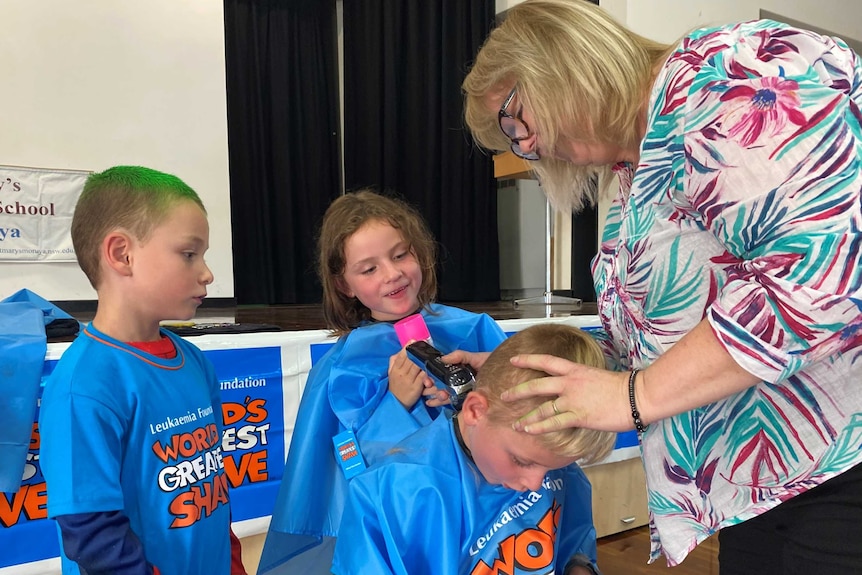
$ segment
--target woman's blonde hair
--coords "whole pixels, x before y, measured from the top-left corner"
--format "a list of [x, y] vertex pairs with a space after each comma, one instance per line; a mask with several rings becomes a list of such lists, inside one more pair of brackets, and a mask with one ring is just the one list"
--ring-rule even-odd
[[[543, 147], [553, 150], [560, 139], [600, 142], [625, 147], [639, 146], [638, 118], [652, 81], [654, 67], [669, 55], [671, 47], [645, 38], [625, 28], [599, 7], [583, 0], [527, 0], [510, 9], [501, 25], [492, 31], [481, 48], [462, 86], [465, 96], [465, 120], [477, 144], [492, 150], [509, 150], [511, 142], [500, 130], [496, 112], [488, 108], [486, 100], [489, 94], [503, 99], [515, 84], [521, 105], [531, 110], [537, 125], [528, 127], [541, 136]], [[530, 163], [553, 205], [559, 209], [577, 210], [596, 200], [594, 177], [602, 172], [609, 173], [611, 167], [582, 167], [560, 160], [543, 158]]]
[[[571, 326], [550, 323], [535, 325], [516, 333], [499, 345], [489, 357], [478, 373], [475, 391], [483, 394], [489, 403], [487, 418], [496, 425], [509, 426], [522, 416], [548, 401], [548, 397], [534, 397], [512, 402], [503, 402], [500, 398], [502, 392], [526, 381], [547, 376], [545, 372], [513, 367], [509, 360], [513, 355], [538, 353], [554, 355], [587, 366], [605, 369], [606, 363], [600, 347], [587, 332]], [[537, 440], [547, 449], [559, 455], [578, 458], [587, 463], [595, 462], [605, 458], [613, 450], [616, 433], [576, 428], [567, 428], [557, 431], [536, 435]]]
[[381, 195], [369, 189], [344, 194], [332, 202], [325, 213], [318, 237], [317, 249], [318, 257], [318, 272], [323, 290], [323, 313], [326, 326], [336, 337], [347, 333], [371, 317], [371, 311], [355, 297], [350, 297], [341, 289], [346, 262], [344, 248], [348, 239], [368, 222], [375, 221], [383, 222], [398, 230], [405, 242], [409, 243], [411, 251], [422, 269], [422, 283], [417, 297], [420, 307], [425, 307], [435, 299], [437, 290], [436, 267], [436, 243], [424, 220], [417, 210], [405, 202], [395, 198]]

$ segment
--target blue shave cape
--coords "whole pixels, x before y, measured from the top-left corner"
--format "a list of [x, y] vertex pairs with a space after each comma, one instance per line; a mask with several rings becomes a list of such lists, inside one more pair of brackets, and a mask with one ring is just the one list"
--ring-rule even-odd
[[[427, 407], [422, 399], [408, 412], [388, 390], [388, 369], [390, 357], [402, 350], [392, 323], [368, 323], [340, 338], [310, 372], [300, 406], [281, 485], [261, 558], [258, 574], [275, 575], [284, 573], [329, 574], [334, 546], [346, 498], [348, 482], [334, 454], [333, 437], [346, 430], [354, 431], [365, 464], [371, 465], [400, 440], [429, 423], [440, 413], [440, 409]], [[491, 351], [507, 337], [490, 316], [436, 304], [421, 312], [436, 348], [445, 354], [459, 349], [469, 351]]]
[[371, 573], [378, 575], [489, 574], [530, 575], [563, 574], [568, 561], [577, 556], [595, 569], [596, 537], [592, 521], [590, 484], [577, 464], [548, 472], [540, 489], [521, 492], [488, 483], [459, 445], [448, 416], [441, 418], [405, 439], [377, 464], [351, 481], [332, 568], [337, 575], [357, 575]]
[[2, 371], [0, 378], [0, 467], [0, 492], [14, 493], [19, 490], [24, 472], [29, 449], [47, 346], [45, 326], [56, 318], [72, 318], [53, 304], [27, 289], [22, 289], [0, 301], [0, 364]]

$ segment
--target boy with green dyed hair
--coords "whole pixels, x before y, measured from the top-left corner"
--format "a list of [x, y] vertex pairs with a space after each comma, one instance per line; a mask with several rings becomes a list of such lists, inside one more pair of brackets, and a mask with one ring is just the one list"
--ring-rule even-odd
[[99, 296], [96, 316], [63, 355], [45, 386], [39, 421], [42, 434], [41, 463], [48, 490], [48, 514], [59, 523], [63, 574], [166, 574], [200, 575], [242, 573], [238, 543], [231, 532], [227, 477], [222, 463], [221, 442], [223, 423], [219, 384], [212, 365], [198, 348], [159, 327], [163, 319], [192, 319], [214, 277], [203, 259], [210, 237], [204, 206], [195, 191], [177, 177], [144, 167], [118, 166], [89, 176], [76, 206], [72, 224], [72, 238], [78, 261]]

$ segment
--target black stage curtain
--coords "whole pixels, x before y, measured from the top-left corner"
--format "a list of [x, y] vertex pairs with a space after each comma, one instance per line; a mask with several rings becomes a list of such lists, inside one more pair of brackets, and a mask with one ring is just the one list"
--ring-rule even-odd
[[585, 302], [596, 302], [596, 295], [591, 270], [591, 261], [598, 252], [598, 209], [594, 206], [587, 206], [580, 212], [572, 214], [572, 248], [571, 277], [572, 295], [581, 299]]
[[421, 211], [441, 246], [439, 299], [443, 301], [495, 301], [500, 299], [496, 195], [491, 158], [476, 149], [463, 121], [463, 98], [459, 87], [475, 55], [494, 23], [495, 0], [344, 0], [344, 57], [345, 183], [348, 191], [368, 186], [403, 197]]
[[326, 207], [340, 192], [340, 173], [336, 20], [334, 0], [224, 0], [228, 131], [235, 296], [238, 304], [287, 304], [320, 302], [320, 289], [314, 269], [314, 236]]

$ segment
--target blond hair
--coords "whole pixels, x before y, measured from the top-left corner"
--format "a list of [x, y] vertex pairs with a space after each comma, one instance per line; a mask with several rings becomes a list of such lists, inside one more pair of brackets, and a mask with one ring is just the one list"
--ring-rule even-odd
[[[499, 128], [497, 114], [487, 107], [486, 96], [506, 97], [504, 92], [516, 84], [520, 103], [533, 112], [536, 125], [529, 128], [542, 136], [543, 147], [553, 151], [560, 139], [600, 142], [626, 148], [639, 146], [638, 118], [652, 81], [654, 67], [669, 55], [671, 46], [652, 41], [625, 28], [598, 6], [582, 0], [527, 0], [510, 9], [503, 23], [489, 34], [462, 86], [465, 96], [465, 120], [476, 142], [489, 150], [508, 150], [511, 143]], [[559, 209], [577, 210], [596, 201], [595, 176], [609, 172], [611, 167], [577, 166], [562, 160], [543, 158], [531, 164], [552, 204]]]
[[423, 218], [412, 206], [398, 199], [381, 195], [369, 189], [344, 194], [331, 203], [324, 215], [318, 238], [318, 272], [323, 290], [323, 314], [327, 328], [339, 336], [347, 333], [371, 317], [371, 311], [355, 297], [349, 297], [340, 288], [346, 265], [345, 246], [348, 239], [368, 222], [377, 221], [385, 223], [396, 229], [408, 244], [422, 271], [422, 283], [417, 297], [421, 308], [433, 302], [437, 291], [436, 268], [436, 243]]
[[[511, 402], [503, 402], [500, 398], [503, 391], [529, 380], [547, 376], [547, 373], [512, 366], [509, 360], [514, 355], [529, 353], [551, 354], [587, 366], [604, 369], [606, 365], [601, 349], [592, 337], [583, 330], [568, 325], [548, 323], [535, 325], [516, 333], [498, 346], [479, 370], [475, 390], [485, 396], [489, 405], [487, 416], [490, 421], [498, 425], [509, 426], [522, 416], [548, 401], [548, 397], [533, 397]], [[598, 461], [605, 458], [614, 448], [616, 433], [578, 428], [566, 428], [561, 430], [535, 435], [536, 439], [548, 450], [561, 455], [578, 458], [587, 463]]]
[[102, 240], [113, 230], [124, 230], [143, 243], [158, 225], [169, 215], [172, 208], [182, 201], [192, 201], [206, 213], [203, 203], [195, 191], [176, 176], [140, 166], [116, 166], [88, 176], [76, 205], [71, 226], [71, 235], [78, 263], [93, 287], [98, 290], [101, 279], [100, 262]]

